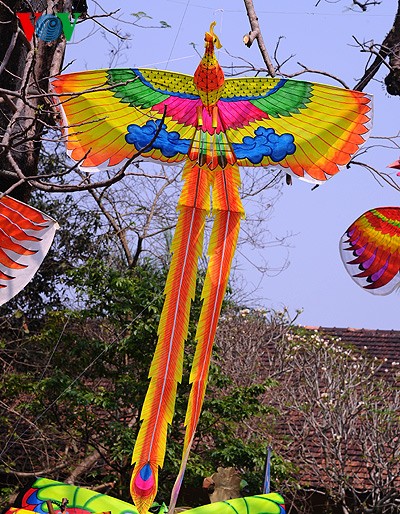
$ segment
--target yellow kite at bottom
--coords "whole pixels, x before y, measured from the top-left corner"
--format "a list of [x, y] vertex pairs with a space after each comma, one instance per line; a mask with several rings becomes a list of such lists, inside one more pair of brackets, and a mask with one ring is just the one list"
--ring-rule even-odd
[[205, 36], [205, 53], [193, 76], [154, 69], [113, 69], [73, 73], [56, 77], [52, 84], [63, 118], [68, 154], [85, 169], [90, 170], [120, 166], [140, 152], [142, 158], [173, 164], [185, 161], [183, 172], [184, 185], [178, 204], [179, 216], [171, 249], [173, 255], [165, 289], [165, 300], [158, 331], [158, 342], [149, 373], [150, 382], [141, 415], [142, 423], [134, 450], [131, 492], [134, 503], [141, 514], [149, 510], [157, 491], [158, 469], [163, 466], [168, 425], [173, 417], [177, 385], [182, 376], [183, 346], [187, 335], [191, 301], [194, 295], [198, 261], [202, 251], [204, 228], [211, 201], [214, 221], [208, 252], [209, 262], [202, 295], [203, 303], [196, 334], [197, 344], [190, 380], [192, 385], [185, 422], [186, 428], [181, 468], [173, 491], [170, 508], [175, 504], [203, 403], [213, 341], [244, 211], [238, 190], [240, 183], [239, 166], [263, 167], [274, 166], [305, 180], [320, 183], [334, 175], [347, 163], [365, 140], [370, 122], [371, 98], [364, 93], [321, 84], [276, 78], [225, 78], [213, 50], [222, 46], [213, 30], [214, 22]]
[[[49, 504], [53, 506], [54, 514], [62, 514], [61, 505], [64, 499], [68, 500], [66, 512], [70, 514], [139, 514], [134, 506], [119, 499], [91, 490], [43, 478], [34, 478], [25, 488], [21, 490], [13, 507], [9, 508], [4, 514], [49, 514]], [[192, 509], [186, 510], [187, 514], [285, 514], [285, 507], [283, 498], [277, 492], [249, 497], [238, 498], [222, 502], [217, 502]], [[161, 507], [159, 514], [163, 512]]]

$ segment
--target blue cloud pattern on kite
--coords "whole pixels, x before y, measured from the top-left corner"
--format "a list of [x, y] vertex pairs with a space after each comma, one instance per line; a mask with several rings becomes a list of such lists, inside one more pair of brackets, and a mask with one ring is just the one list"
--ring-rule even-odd
[[296, 146], [294, 143], [294, 138], [292, 134], [286, 133], [279, 135], [271, 128], [258, 127], [255, 131], [255, 137], [245, 136], [242, 143], [236, 143], [232, 144], [234, 151], [238, 159], [247, 158], [254, 164], [260, 164], [264, 157], [270, 157], [272, 161], [277, 162], [282, 160], [288, 155], [292, 155], [296, 150]]
[[164, 123], [158, 133], [157, 132], [161, 123], [161, 120], [150, 120], [143, 126], [132, 124], [127, 127], [128, 133], [125, 137], [127, 143], [132, 144], [139, 149], [145, 148], [151, 144], [150, 148], [157, 149], [161, 151], [165, 157], [173, 157], [179, 153], [185, 154], [188, 152], [190, 145], [190, 139], [181, 139], [179, 133], [175, 131], [169, 132], [166, 130], [166, 126]]

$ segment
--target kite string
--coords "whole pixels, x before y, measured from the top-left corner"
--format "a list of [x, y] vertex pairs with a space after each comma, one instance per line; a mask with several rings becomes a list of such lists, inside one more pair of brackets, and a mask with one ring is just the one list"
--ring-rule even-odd
[[[52, 351], [45, 365], [39, 378], [39, 383], [43, 380], [45, 376], [50, 365], [52, 359], [56, 352], [61, 341], [63, 335], [70, 320], [72, 313], [69, 313], [67, 317], [66, 321], [61, 331], [60, 335], [58, 339], [53, 347]], [[10, 445], [10, 442], [16, 433], [22, 420], [25, 416], [28, 410], [28, 405], [26, 405], [14, 427], [12, 431], [8, 437], [0, 453], [0, 460], [7, 451], [11, 446], [21, 438], [23, 434], [16, 439], [13, 444]]]
[[[220, 16], [220, 18], [218, 26], [218, 31], [220, 39], [223, 41], [223, 25], [224, 13], [224, 9], [221, 8], [219, 9], [214, 10], [213, 14], [214, 18], [217, 14], [217, 12]], [[218, 56], [219, 58], [221, 51], [221, 49], [217, 49]]]
[[190, 2], [190, 0], [187, 0], [187, 2], [181, 19], [180, 24], [176, 33], [175, 37], [169, 56], [167, 61], [166, 68], [168, 68], [169, 63], [171, 59], [177, 40], [178, 37], [186, 15]]
[[[39, 377], [38, 382], [39, 383], [43, 380], [50, 366], [52, 360], [57, 350], [66, 329], [71, 319], [72, 313], [73, 312], [69, 312], [66, 318], [66, 320], [57, 341], [56, 342], [53, 347], [50, 355]], [[10, 446], [10, 443], [17, 431], [21, 422], [28, 410], [28, 406], [26, 405], [22, 412], [13, 429], [0, 452], [0, 460], [8, 449], [16, 443], [26, 432], [26, 431], [21, 434]], [[96, 259], [99, 253], [101, 247], [99, 244], [93, 259]], [[89, 267], [91, 268], [95, 265], [93, 264]]]
[[[88, 371], [98, 359], [114, 345], [132, 325], [151, 305], [161, 297], [163, 293], [160, 293], [150, 302], [142, 310], [116, 337], [104, 350], [91, 361], [88, 365], [59, 395], [44, 411], [37, 416], [33, 422], [34, 424], [45, 415], [46, 412], [53, 407], [62, 396]], [[19, 418], [12, 431], [0, 452], [0, 459], [2, 459], [3, 455], [23, 437], [28, 431], [28, 429], [24, 430], [10, 445], [12, 439], [16, 433], [25, 413], [28, 409], [27, 405]], [[50, 366], [52, 360], [59, 346], [63, 336], [72, 316], [72, 312], [69, 312], [60, 334], [42, 371], [39, 378], [39, 382], [43, 380]], [[101, 246], [99, 244], [94, 258], [97, 259]], [[94, 263], [91, 263], [90, 268], [94, 267]]]
[[[85, 369], [78, 374], [64, 389], [51, 404], [34, 419], [33, 423], [36, 424], [71, 388], [99, 359], [113, 347], [115, 343], [119, 341], [122, 336], [128, 331], [138, 318], [161, 297], [163, 296], [163, 292], [157, 295], [152, 301], [148, 303], [128, 325], [122, 329], [120, 333], [87, 365]], [[10, 445], [10, 438], [0, 454], [0, 458], [4, 455], [5, 451], [9, 449], [13, 446], [27, 433], [29, 429], [25, 429]], [[63, 328], [63, 332], [66, 328], [66, 324]], [[13, 432], [12, 437], [15, 433], [15, 428]], [[60, 340], [56, 344], [57, 347]], [[54, 350], [51, 354], [54, 355]], [[67, 320], [67, 324], [69, 320]]]
[[[304, 15], [309, 16], [319, 16], [323, 17], [332, 16], [340, 17], [347, 16], [358, 16], [361, 14], [355, 11], [349, 10], [345, 12], [334, 13], [328, 12], [297, 11], [267, 11], [262, 9], [257, 11], [259, 14], [280, 15], [293, 15], [300, 16]], [[363, 12], [362, 15], [364, 17], [388, 17], [393, 18], [393, 14], [387, 13], [376, 14], [369, 12]], [[213, 7], [205, 5], [196, 4], [192, 4], [192, 7], [200, 9], [212, 10], [215, 12]], [[238, 13], [243, 14], [243, 10], [229, 9], [225, 9], [225, 12], [234, 14]], [[165, 0], [170, 3], [180, 4], [184, 4], [184, 0]], [[399, 15], [394, 15], [395, 18]]]
[[161, 61], [151, 63], [143, 64], [141, 67], [145, 68], [152, 67], [162, 64], [174, 62], [183, 60], [195, 57], [195, 54], [191, 54], [191, 55], [180, 57], [178, 58]]

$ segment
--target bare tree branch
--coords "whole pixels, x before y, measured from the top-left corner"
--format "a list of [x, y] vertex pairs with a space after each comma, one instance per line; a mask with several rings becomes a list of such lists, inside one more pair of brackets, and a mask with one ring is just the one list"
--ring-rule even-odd
[[79, 477], [84, 474], [88, 472], [96, 463], [101, 457], [100, 453], [95, 449], [94, 451], [82, 460], [75, 468], [65, 480], [65, 483], [70, 484], [74, 484]]
[[247, 47], [251, 47], [254, 41], [257, 40], [257, 43], [264, 61], [267, 67], [269, 73], [273, 78], [275, 75], [275, 70], [267, 50], [261, 31], [257, 15], [256, 14], [253, 2], [253, 0], [244, 0], [245, 5], [250, 23], [251, 28], [251, 32], [243, 37], [243, 41]]

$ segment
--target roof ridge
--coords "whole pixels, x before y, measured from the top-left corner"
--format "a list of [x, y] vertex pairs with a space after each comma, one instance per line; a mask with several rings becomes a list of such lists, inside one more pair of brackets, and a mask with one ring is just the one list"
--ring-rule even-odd
[[317, 326], [305, 325], [301, 327], [310, 330], [319, 330], [323, 331], [326, 330], [333, 331], [337, 330], [338, 331], [345, 331], [353, 333], [359, 332], [370, 333], [388, 333], [395, 334], [400, 336], [400, 330], [390, 329], [371, 329], [365, 328], [343, 327], [337, 327]]

